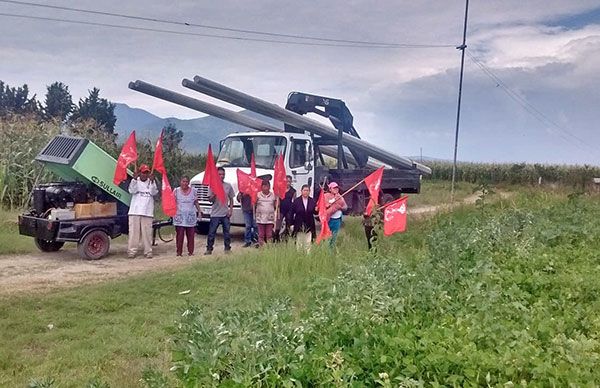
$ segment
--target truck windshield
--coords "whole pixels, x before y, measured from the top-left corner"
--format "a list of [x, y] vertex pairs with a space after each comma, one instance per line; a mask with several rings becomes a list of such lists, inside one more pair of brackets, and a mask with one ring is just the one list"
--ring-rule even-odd
[[270, 169], [274, 168], [274, 163], [278, 154], [285, 153], [286, 145], [286, 138], [281, 136], [237, 136], [225, 138], [217, 162], [221, 167], [250, 167], [251, 154], [254, 153], [256, 166], [259, 168], [265, 168]]

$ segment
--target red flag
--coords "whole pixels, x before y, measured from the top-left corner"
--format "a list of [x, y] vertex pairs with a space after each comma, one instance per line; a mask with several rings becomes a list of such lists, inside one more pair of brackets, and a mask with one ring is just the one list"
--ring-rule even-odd
[[368, 189], [370, 195], [370, 199], [366, 209], [366, 214], [371, 215], [373, 208], [378, 204], [380, 189], [384, 166], [383, 165], [364, 179], [364, 182]]
[[273, 193], [281, 199], [285, 199], [285, 194], [287, 190], [287, 183], [286, 172], [283, 158], [283, 154], [279, 154], [275, 162], [274, 170]]
[[254, 154], [253, 152], [251, 155], [251, 164], [250, 162], [251, 168], [250, 175], [253, 177], [257, 177], [256, 166]]
[[384, 209], [384, 235], [389, 236], [397, 232], [403, 232], [406, 230], [407, 210], [407, 201], [408, 197], [406, 196], [388, 204]]
[[317, 205], [319, 219], [321, 224], [321, 229], [319, 235], [317, 236], [316, 243], [319, 244], [323, 240], [328, 238], [332, 236], [332, 234], [328, 225], [328, 221], [329, 219], [327, 215], [327, 210], [325, 201], [324, 196], [324, 189], [321, 189]]
[[161, 194], [161, 200], [163, 211], [165, 214], [171, 217], [175, 216], [177, 209], [175, 195], [169, 182], [163, 156], [163, 137], [164, 129], [157, 141], [154, 157], [152, 169], [160, 173], [162, 177]]
[[252, 200], [252, 204], [255, 204], [257, 200], [257, 194], [261, 189], [261, 180], [253, 176], [246, 173], [239, 169], [237, 169], [238, 190], [244, 194], [250, 195]]
[[131, 133], [128, 139], [124, 144], [118, 158], [113, 180], [114, 184], [118, 185], [122, 182], [127, 178], [127, 167], [138, 159], [137, 148], [135, 136], [135, 130], [131, 132]]
[[206, 161], [206, 164], [202, 184], [208, 186], [217, 198], [223, 205], [227, 205], [226, 196], [221, 179], [218, 173], [216, 165], [214, 161], [211, 145], [209, 144]]

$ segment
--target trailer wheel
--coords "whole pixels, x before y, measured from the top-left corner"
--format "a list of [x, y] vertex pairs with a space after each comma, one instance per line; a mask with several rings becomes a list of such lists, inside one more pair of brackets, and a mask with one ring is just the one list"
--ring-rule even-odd
[[44, 252], [55, 252], [59, 250], [63, 247], [64, 243], [65, 242], [60, 242], [44, 240], [42, 239], [36, 238], [34, 239], [35, 243], [35, 244], [38, 248], [39, 249]]
[[173, 241], [175, 237], [175, 227], [172, 225], [167, 225], [159, 228], [158, 229], [158, 236], [160, 240], [166, 243]]
[[108, 253], [110, 246], [110, 239], [107, 233], [101, 230], [94, 230], [85, 235], [85, 236], [78, 244], [78, 252], [81, 258], [88, 260], [97, 260], [103, 257]]

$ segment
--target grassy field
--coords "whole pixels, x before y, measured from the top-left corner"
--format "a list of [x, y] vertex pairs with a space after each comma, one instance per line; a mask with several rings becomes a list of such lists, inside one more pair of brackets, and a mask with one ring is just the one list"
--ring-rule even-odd
[[18, 212], [12, 211], [5, 211], [0, 208], [0, 254], [14, 254], [31, 252], [37, 249], [34, 244], [33, 239], [29, 237], [19, 235], [18, 230]]
[[[164, 381], [185, 386], [236, 385], [319, 385], [444, 386], [533, 384], [539, 386], [600, 385], [600, 320], [598, 251], [600, 247], [600, 205], [597, 197], [578, 197], [532, 191], [484, 208], [466, 207], [409, 225], [409, 232], [380, 241], [377, 254], [367, 254], [359, 222], [350, 219], [338, 243], [339, 253], [333, 254], [325, 247], [318, 247], [308, 256], [288, 246], [232, 255], [226, 260], [197, 264], [178, 271], [156, 273], [50, 293], [0, 297], [0, 386], [24, 386], [32, 379], [57, 387], [106, 386], [161, 386]], [[177, 369], [169, 373], [174, 358]]]

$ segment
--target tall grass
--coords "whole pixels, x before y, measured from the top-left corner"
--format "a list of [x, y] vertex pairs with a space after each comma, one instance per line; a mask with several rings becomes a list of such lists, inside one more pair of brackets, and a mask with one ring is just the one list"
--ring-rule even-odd
[[[501, 183], [510, 184], [533, 185], [538, 184], [541, 177], [541, 183], [554, 183], [577, 188], [585, 188], [592, 185], [592, 177], [600, 177], [600, 167], [587, 165], [580, 166], [574, 165], [547, 165], [543, 164], [509, 163], [458, 163], [456, 177], [458, 181], [462, 181], [470, 183], [487, 183], [496, 184]], [[433, 162], [428, 164], [432, 170], [431, 176], [424, 178], [436, 180], [451, 180], [452, 174], [452, 163]]]

